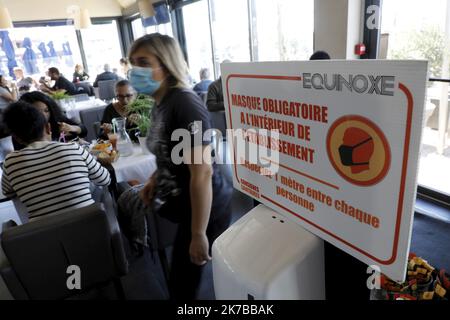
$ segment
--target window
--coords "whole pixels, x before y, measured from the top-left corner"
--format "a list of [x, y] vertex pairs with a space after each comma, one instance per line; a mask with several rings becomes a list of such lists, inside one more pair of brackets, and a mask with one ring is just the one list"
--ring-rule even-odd
[[120, 70], [120, 66], [119, 62], [122, 57], [122, 54], [119, 35], [116, 21], [112, 20], [104, 23], [97, 24], [93, 24], [89, 29], [81, 30], [82, 40], [88, 66], [88, 71], [92, 79], [95, 79], [96, 75], [103, 72], [103, 68], [105, 64], [110, 64], [111, 69], [115, 69]]
[[[314, 15], [314, 0], [264, 0], [206, 0], [196, 2], [183, 6], [183, 17], [189, 63], [195, 80], [197, 80], [196, 70], [200, 68], [211, 66], [210, 62], [212, 59], [216, 79], [220, 74], [220, 63], [226, 59], [237, 62], [256, 61], [273, 61], [304, 60], [309, 58], [313, 51]], [[212, 34], [212, 46], [210, 40]], [[249, 11], [251, 18], [249, 22]]]
[[206, 1], [200, 1], [193, 4], [183, 7], [183, 17], [187, 42], [187, 50], [189, 62], [190, 73], [195, 83], [200, 81], [199, 71], [203, 68], [207, 68], [210, 70], [210, 74], [213, 75], [213, 62], [212, 55], [211, 36], [209, 23], [208, 2]]
[[156, 33], [164, 34], [173, 37], [173, 34], [170, 14], [169, 7], [166, 1], [153, 1], [153, 5], [155, 13], [154, 16], [143, 20], [143, 24], [146, 28], [147, 34]]
[[254, 0], [250, 0], [252, 8], [252, 35], [253, 55], [254, 61], [277, 61], [300, 60], [307, 60], [313, 51], [314, 13], [314, 0], [301, 1], [295, 0], [268, 0], [262, 1]]
[[142, 19], [140, 18], [136, 18], [138, 19], [135, 19], [131, 22], [133, 35], [134, 39], [137, 39], [146, 34], [157, 33], [165, 34], [170, 36], [173, 37], [172, 25], [171, 22], [170, 22], [163, 24], [146, 27], [143, 26]]
[[171, 36], [172, 38], [173, 36], [172, 26], [171, 22], [168, 22], [168, 23], [152, 26], [146, 27], [146, 30], [147, 34], [154, 33], [159, 33]]
[[[429, 61], [429, 77], [449, 79], [449, 61], [445, 57], [445, 44], [449, 42], [450, 31], [446, 31], [446, 23], [450, 25], [450, 21], [446, 21], [447, 13], [450, 9], [450, 4], [445, 0], [435, 0], [432, 5], [421, 0], [397, 0], [395, 1], [383, 1], [381, 31], [387, 45], [387, 59], [425, 59]], [[448, 91], [448, 83], [435, 81], [429, 81], [425, 106], [425, 121], [423, 130], [420, 163], [418, 178], [418, 183], [426, 188], [435, 190], [442, 194], [450, 195], [450, 144], [449, 140], [450, 130], [448, 107], [450, 101]]]
[[57, 67], [71, 81], [74, 70], [74, 65], [81, 62], [80, 50], [77, 39], [75, 30], [73, 26], [62, 25], [60, 26], [45, 26], [17, 27], [8, 31], [0, 31], [2, 41], [6, 41], [10, 39], [16, 55], [7, 54], [2, 50], [0, 50], [0, 72], [4, 74], [11, 74], [12, 67], [16, 65], [24, 70], [25, 75], [31, 76], [37, 80], [46, 73], [49, 67]]
[[133, 39], [137, 39], [141, 37], [146, 34], [146, 32], [142, 24], [142, 22], [141, 18], [137, 18], [137, 19], [132, 20], [131, 24], [132, 28], [133, 35]]
[[212, 25], [212, 30], [214, 37], [214, 65], [216, 77], [220, 75], [220, 63], [226, 59], [236, 62], [243, 62], [250, 61], [250, 48], [249, 35], [248, 12], [248, 5], [247, 1], [239, 0], [210, 0], [211, 19]]

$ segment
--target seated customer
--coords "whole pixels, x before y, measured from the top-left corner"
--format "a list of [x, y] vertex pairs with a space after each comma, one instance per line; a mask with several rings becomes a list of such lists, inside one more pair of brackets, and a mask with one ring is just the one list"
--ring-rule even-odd
[[98, 82], [101, 81], [113, 80], [118, 81], [119, 79], [118, 75], [112, 72], [109, 64], [105, 64], [104, 67], [104, 72], [98, 75], [97, 76], [95, 81], [93, 85], [94, 87], [98, 87]]
[[209, 86], [213, 81], [209, 79], [210, 75], [209, 69], [205, 68], [202, 68], [200, 71], [200, 77], [201, 81], [194, 86], [193, 89], [196, 93], [200, 95], [200, 94], [205, 93], [205, 95], [208, 91], [208, 88]]
[[90, 188], [90, 181], [98, 186], [107, 186], [110, 182], [110, 176], [107, 170], [98, 163], [95, 158], [79, 145], [75, 143], [68, 144], [51, 141], [51, 128], [44, 115], [29, 103], [21, 101], [8, 106], [4, 113], [4, 121], [14, 138], [27, 147], [8, 154], [4, 162], [4, 169], [2, 179], [2, 189], [4, 194], [9, 197], [17, 196], [26, 207], [30, 215], [29, 219], [43, 216], [52, 213], [57, 213], [90, 205], [94, 203]]
[[309, 60], [329, 60], [331, 59], [329, 54], [327, 52], [319, 50], [319, 51], [314, 52], [310, 57]]
[[[50, 124], [51, 132], [51, 138], [53, 141], [57, 141], [61, 138], [61, 133], [64, 133], [64, 140], [68, 142], [78, 137], [83, 138], [87, 136], [87, 130], [85, 126], [74, 121], [66, 117], [57, 103], [53, 99], [41, 92], [36, 91], [34, 92], [25, 93], [20, 99], [20, 100], [31, 104], [42, 113]], [[13, 138], [16, 151], [24, 147], [24, 146], [20, 144]]]
[[89, 75], [85, 72], [83, 66], [79, 64], [78, 63], [75, 67], [75, 71], [73, 75], [73, 83], [77, 83], [82, 81], [86, 81], [89, 79]]
[[64, 91], [69, 95], [74, 95], [82, 93], [85, 93], [83, 89], [82, 88], [78, 88], [71, 82], [62, 75], [57, 68], [52, 67], [48, 69], [48, 74], [51, 79], [55, 81], [54, 87], [50, 88], [46, 86], [42, 87], [41, 85], [41, 90], [51, 94], [52, 93], [60, 91]]
[[[222, 86], [222, 80], [220, 76], [219, 78], [210, 84], [208, 88], [206, 105], [208, 110], [211, 112], [220, 111], [224, 111], [224, 100]], [[229, 63], [232, 61], [228, 60], [225, 60], [221, 63]]]
[[222, 80], [220, 76], [219, 78], [210, 84], [208, 88], [207, 96], [207, 100], [206, 104], [207, 108], [210, 112], [220, 111], [224, 111], [225, 110], [224, 105], [224, 101], [222, 87]]
[[121, 58], [119, 62], [120, 63], [122, 75], [127, 79], [129, 79], [129, 73], [131, 69], [129, 62], [127, 58]]
[[16, 101], [17, 99], [17, 93], [15, 89], [17, 88], [14, 83], [10, 84], [12, 85], [11, 90], [8, 86], [8, 83], [5, 77], [6, 76], [4, 76], [0, 74], [0, 112], [6, 108], [10, 103]]
[[16, 78], [16, 85], [18, 89], [20, 95], [33, 89], [33, 90], [38, 87], [38, 85], [36, 81], [30, 77], [25, 77], [22, 69], [16, 66], [13, 70]]
[[102, 130], [100, 134], [101, 138], [108, 139], [107, 136], [108, 133], [112, 132], [112, 119], [120, 117], [127, 117], [126, 129], [130, 131], [130, 139], [136, 140], [134, 133], [135, 130], [132, 129], [136, 127], [137, 114], [129, 115], [127, 111], [127, 106], [132, 100], [134, 96], [134, 93], [130, 84], [128, 80], [122, 80], [116, 83], [115, 90], [117, 101], [110, 104], [105, 108], [101, 122], [101, 128]]

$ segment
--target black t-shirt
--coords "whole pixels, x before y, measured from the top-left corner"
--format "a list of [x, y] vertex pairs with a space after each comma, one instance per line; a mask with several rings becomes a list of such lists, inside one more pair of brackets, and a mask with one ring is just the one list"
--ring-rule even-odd
[[62, 89], [66, 90], [66, 93], [70, 95], [75, 95], [79, 92], [78, 91], [75, 85], [64, 77], [62, 76], [60, 76], [56, 81], [54, 87], [52, 88], [56, 90], [60, 90]]
[[[147, 140], [148, 149], [156, 156], [158, 169], [157, 174], [157, 186], [154, 202], [165, 201], [160, 210], [162, 214], [173, 220], [189, 221], [191, 216], [190, 191], [190, 174], [188, 166], [184, 163], [176, 164], [171, 159], [172, 150], [183, 140], [171, 141], [172, 133], [179, 128], [188, 130], [190, 137], [190, 148], [198, 146], [211, 144], [211, 140], [202, 140], [203, 135], [211, 126], [209, 113], [199, 96], [193, 90], [174, 88], [165, 96], [159, 105], [155, 105], [152, 110], [152, 123]], [[213, 163], [213, 175], [212, 179], [213, 199], [210, 221], [228, 212], [228, 207], [231, 201], [232, 187], [222, 175], [217, 165]]]
[[[117, 112], [113, 105], [113, 103], [110, 103], [105, 109], [102, 117], [101, 124], [108, 123], [108, 124], [112, 124], [112, 119], [116, 118], [120, 118], [123, 117], [122, 115]], [[127, 116], [126, 129], [130, 137], [133, 141], [138, 142], [136, 135], [137, 132], [136, 125], [129, 121]], [[108, 139], [107, 135], [105, 134], [103, 130], [102, 129], [99, 136], [103, 139]]]
[[[117, 112], [113, 105], [113, 103], [108, 104], [105, 109], [102, 117], [101, 124], [107, 123], [110, 124], [112, 123], [112, 119], [116, 118], [120, 118], [123, 117], [122, 115]], [[131, 122], [130, 124], [127, 120], [127, 129], [131, 128]]]

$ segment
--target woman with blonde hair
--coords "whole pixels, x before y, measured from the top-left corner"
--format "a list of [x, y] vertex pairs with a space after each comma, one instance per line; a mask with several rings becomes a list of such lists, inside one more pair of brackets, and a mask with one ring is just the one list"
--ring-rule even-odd
[[87, 81], [90, 77], [84, 70], [83, 66], [80, 64], [76, 64], [75, 69], [73, 76], [73, 83], [79, 83], [77, 82]]
[[[135, 41], [130, 50], [129, 57], [132, 67], [130, 71], [130, 83], [138, 92], [152, 96], [156, 102], [152, 110], [152, 124], [147, 139], [147, 147], [156, 156], [158, 169], [139, 193], [141, 201], [150, 208], [152, 212], [179, 224], [175, 242], [169, 280], [169, 289], [172, 299], [194, 299], [199, 286], [202, 269], [210, 259], [210, 250], [213, 242], [229, 225], [231, 217], [230, 207], [232, 188], [217, 169], [215, 164], [211, 164], [211, 139], [203, 139], [203, 133], [211, 127], [209, 114], [204, 104], [195, 92], [188, 88], [186, 64], [178, 43], [171, 37], [159, 34], [149, 34]], [[182, 151], [178, 150], [179, 142], [171, 140], [172, 132], [181, 128], [187, 141], [182, 140], [186, 147]], [[193, 159], [195, 153], [203, 155], [202, 159]]]

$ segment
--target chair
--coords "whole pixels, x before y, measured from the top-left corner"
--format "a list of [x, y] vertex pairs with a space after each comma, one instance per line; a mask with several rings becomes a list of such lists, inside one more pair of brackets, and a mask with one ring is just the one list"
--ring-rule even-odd
[[157, 250], [159, 258], [166, 282], [168, 286], [170, 272], [169, 261], [167, 254], [166, 249], [174, 245], [178, 229], [178, 224], [174, 223], [169, 220], [162, 217], [158, 214], [148, 214], [146, 217], [148, 232], [150, 236], [152, 244], [151, 245], [153, 250]]
[[[440, 129], [439, 128], [439, 109], [440, 101], [437, 99], [431, 99], [430, 101], [430, 105], [434, 105], [434, 108], [431, 109], [433, 110], [428, 112], [429, 114], [427, 118], [426, 119], [426, 126], [436, 130]], [[448, 118], [446, 122], [447, 126], [447, 132], [450, 133], [450, 111], [448, 114]], [[449, 103], [449, 109], [450, 107], [450, 101]]]
[[88, 82], [78, 82], [80, 83], [75, 83], [75, 85], [80, 93], [84, 93], [89, 95], [90, 96], [95, 96], [95, 94], [94, 87]]
[[98, 82], [99, 94], [99, 99], [106, 101], [110, 101], [114, 99], [116, 94], [115, 93], [115, 85], [117, 81], [115, 80], [106, 80], [104, 81], [100, 81]]
[[[10, 223], [1, 235], [1, 244], [9, 263], [1, 267], [0, 272], [10, 292], [15, 299], [39, 300], [48, 299], [66, 299], [73, 296], [110, 283], [114, 283], [118, 298], [125, 298], [120, 277], [128, 273], [128, 264], [125, 254], [120, 231], [115, 216], [109, 212], [105, 212], [100, 204], [95, 204], [90, 206], [62, 213], [44, 217], [19, 226]], [[68, 266], [78, 266], [80, 271], [81, 290], [69, 290], [67, 285], [68, 279], [72, 274], [68, 271]]]
[[227, 139], [226, 131], [227, 127], [226, 122], [225, 111], [215, 111], [213, 112], [209, 112], [213, 128], [217, 129], [221, 132], [222, 136], [222, 139], [225, 140]]
[[86, 138], [87, 141], [91, 141], [97, 139], [99, 134], [100, 124], [106, 106], [100, 106], [102, 107], [97, 107], [85, 110], [80, 111], [79, 116], [80, 114], [80, 121], [85, 125], [88, 130]]

